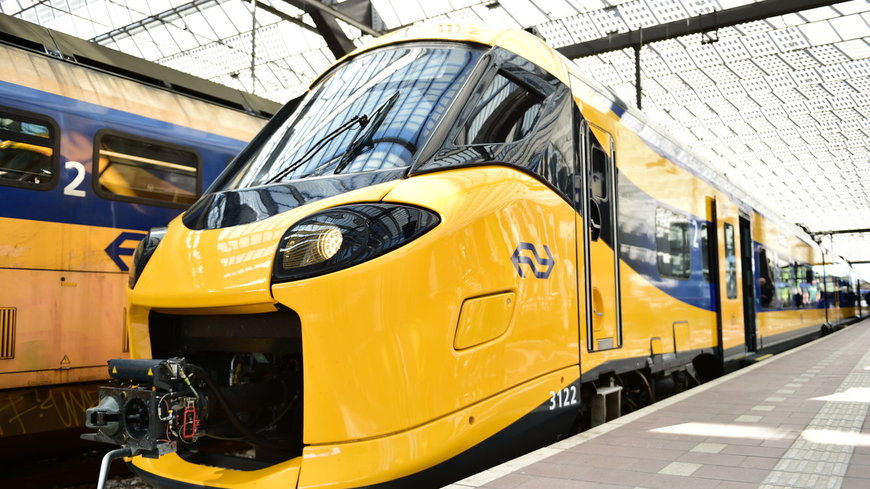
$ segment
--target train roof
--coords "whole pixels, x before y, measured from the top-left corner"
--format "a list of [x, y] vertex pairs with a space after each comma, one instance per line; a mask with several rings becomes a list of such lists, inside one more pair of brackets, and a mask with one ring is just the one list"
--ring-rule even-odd
[[[719, 188], [748, 211], [755, 211], [813, 247], [819, 246], [806, 231], [785, 219], [755, 199], [747, 192], [710, 165], [704, 158], [679, 142], [661, 127], [653, 122], [640, 110], [624, 101], [608, 88], [580, 70], [572, 61], [545, 43], [541, 38], [523, 30], [512, 28], [495, 28], [483, 25], [439, 24], [419, 24], [395, 31], [380, 37], [364, 47], [355, 50], [336, 62], [334, 66], [349, 58], [382, 46], [408, 41], [455, 41], [502, 47], [531, 61], [569, 85], [569, 75], [581, 81], [596, 96], [607, 102], [607, 106], [595, 107], [603, 112], [614, 111], [624, 124], [634, 131], [650, 146], [676, 164]], [[312, 82], [314, 86], [331, 68]]]
[[66, 34], [43, 27], [8, 15], [0, 14], [0, 42], [83, 66], [131, 79], [149, 85], [263, 117], [271, 117], [280, 108], [281, 104], [210, 81], [200, 78]]

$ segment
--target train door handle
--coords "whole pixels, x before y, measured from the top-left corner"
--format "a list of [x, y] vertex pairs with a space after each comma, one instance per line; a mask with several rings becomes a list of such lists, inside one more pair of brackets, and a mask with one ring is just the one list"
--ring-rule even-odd
[[594, 315], [600, 317], [604, 315], [604, 313], [603, 312], [599, 312], [595, 309], [593, 307], [593, 311], [592, 309]]
[[590, 241], [597, 241], [601, 234], [601, 225], [602, 221], [601, 216], [601, 212], [598, 204], [594, 199], [590, 199], [588, 222], [589, 222], [590, 236]]

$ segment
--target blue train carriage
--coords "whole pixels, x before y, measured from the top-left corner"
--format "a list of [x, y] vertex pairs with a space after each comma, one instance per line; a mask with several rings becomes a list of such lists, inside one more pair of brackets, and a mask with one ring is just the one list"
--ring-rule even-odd
[[[112, 372], [123, 387], [106, 388], [87, 416], [96, 440], [124, 445], [131, 468], [156, 487], [274, 488], [432, 487], [618, 415], [626, 411], [720, 374], [727, 365], [757, 354], [767, 338], [781, 333], [756, 313], [755, 240], [768, 241], [766, 225], [747, 196], [672, 141], [536, 37], [522, 31], [456, 26], [424, 26], [393, 33], [346, 57], [315, 82], [296, 112], [283, 111], [189, 211], [142, 242], [134, 260], [130, 293], [131, 360], [112, 360]], [[253, 459], [190, 450], [206, 436], [242, 439], [256, 447]], [[788, 256], [811, 266], [821, 263], [817, 255], [793, 243]], [[155, 423], [126, 423], [128, 411]]]
[[[83, 383], [107, 379], [106, 359], [128, 356], [129, 346], [125, 323], [127, 273], [134, 247], [149, 228], [164, 225], [190, 204], [265, 123], [267, 117], [231, 107], [233, 101], [206, 101], [210, 84], [188, 85], [192, 78], [173, 71], [168, 78], [204, 91], [195, 96], [152, 86], [134, 78], [131, 66], [122, 67], [122, 76], [88, 66], [84, 59], [125, 58], [120, 54], [4, 16], [0, 18], [4, 44], [0, 44], [0, 176], [0, 370], [0, 438], [81, 426], [80, 412], [96, 399], [96, 385]], [[166, 75], [169, 70], [141, 61], [133, 62], [147, 80]], [[38, 51], [66, 50], [58, 58]], [[277, 105], [251, 98], [267, 109]], [[62, 43], [50, 45], [47, 37]]]

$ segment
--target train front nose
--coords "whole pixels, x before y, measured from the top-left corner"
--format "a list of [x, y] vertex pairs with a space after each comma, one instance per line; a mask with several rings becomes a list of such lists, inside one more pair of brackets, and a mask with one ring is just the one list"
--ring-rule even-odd
[[[165, 229], [153, 230], [137, 253], [129, 293], [128, 324], [133, 360], [113, 360], [108, 367], [116, 385], [102, 389], [100, 404], [86, 411], [87, 425], [97, 431], [91, 439], [129, 448], [132, 468], [155, 487], [207, 486], [240, 489], [246, 487], [295, 487], [306, 446], [303, 440], [304, 365], [301, 318], [294, 308], [311, 301], [306, 294], [275, 300], [271, 287], [276, 280], [310, 283], [316, 275], [345, 267], [396, 244], [396, 239], [415, 238], [407, 219], [375, 204], [359, 207], [338, 205], [339, 210], [323, 211], [342, 203], [335, 200], [303, 207], [250, 223], [207, 229], [191, 229], [178, 218]], [[254, 447], [253, 458], [232, 453], [212, 453], [208, 439], [233, 440]], [[394, 184], [390, 182], [341, 196], [341, 200], [378, 202]], [[375, 232], [368, 223], [379, 216], [404, 225]], [[312, 332], [335, 327], [309, 315]], [[330, 479], [319, 473], [315, 480]]]

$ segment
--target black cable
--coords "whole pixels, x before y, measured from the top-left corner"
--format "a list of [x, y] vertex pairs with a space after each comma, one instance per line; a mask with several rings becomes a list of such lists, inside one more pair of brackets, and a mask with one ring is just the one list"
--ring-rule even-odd
[[243, 435], [256, 444], [264, 447], [270, 449], [282, 451], [289, 451], [293, 449], [293, 446], [289, 446], [277, 445], [255, 433], [251, 431], [241, 423], [221, 393], [218, 387], [213, 381], [205, 370], [195, 365], [188, 364], [187, 366], [202, 380], [203, 380], [212, 392], [232, 425]]

